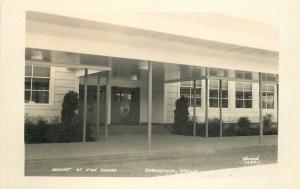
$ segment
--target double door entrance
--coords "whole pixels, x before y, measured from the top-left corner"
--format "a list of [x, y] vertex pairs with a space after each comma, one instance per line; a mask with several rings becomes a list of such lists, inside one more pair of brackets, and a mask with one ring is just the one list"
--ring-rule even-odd
[[[131, 88], [119, 87], [113, 86], [111, 90], [111, 124], [118, 125], [135, 125], [139, 124], [140, 112], [140, 88]], [[96, 117], [97, 109], [96, 111], [97, 97], [97, 90], [95, 86], [88, 86], [88, 93], [87, 98], [88, 96], [87, 107], [87, 120], [88, 124], [96, 124]], [[100, 92], [101, 90], [100, 97], [100, 122], [104, 124], [106, 111], [105, 102], [105, 86], [102, 86]], [[80, 85], [79, 97], [80, 99], [80, 113], [82, 116], [83, 104], [83, 90], [84, 86]]]
[[112, 87], [111, 116], [111, 123], [114, 124], [135, 125], [139, 124], [140, 100], [140, 92], [139, 88], [134, 88], [116, 87]]

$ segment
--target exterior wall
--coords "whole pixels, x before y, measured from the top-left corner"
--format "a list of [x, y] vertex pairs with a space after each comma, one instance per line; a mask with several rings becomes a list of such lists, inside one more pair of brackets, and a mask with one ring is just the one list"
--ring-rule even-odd
[[[164, 123], [165, 116], [164, 105], [164, 99], [165, 101], [164, 94], [164, 70], [162, 66], [158, 64], [153, 64], [153, 94], [152, 99], [153, 97], [152, 112], [152, 123]], [[148, 70], [140, 70], [140, 80], [134, 81], [127, 79], [116, 77], [111, 77], [111, 86], [125, 87], [132, 88], [140, 88], [140, 113], [139, 117], [140, 123], [147, 123], [148, 91]], [[97, 86], [97, 77], [93, 75], [94, 76], [89, 76], [88, 81], [88, 85]], [[92, 109], [96, 110], [96, 102], [92, 101], [92, 102], [88, 103], [88, 108], [93, 107]], [[94, 117], [88, 120], [92, 123], [96, 123], [96, 118], [94, 113]], [[101, 86], [105, 85], [105, 77], [101, 77]], [[83, 76], [80, 79], [80, 84], [84, 85]]]
[[[259, 83], [252, 83], [252, 94], [253, 98], [252, 103], [252, 108], [235, 108], [235, 81], [228, 81], [228, 108], [222, 108], [223, 118], [224, 122], [236, 122], [239, 117], [245, 116], [249, 118], [251, 122], [259, 122]], [[165, 84], [166, 88], [166, 96], [167, 100], [166, 107], [167, 107], [166, 114], [166, 123], [174, 123], [174, 117], [175, 103], [176, 99], [180, 97], [180, 89], [179, 91], [180, 83], [169, 83]], [[204, 94], [205, 88], [205, 82], [203, 79], [202, 84], [202, 106], [196, 108], [196, 114], [198, 122], [204, 122], [205, 118], [205, 98]], [[263, 109], [263, 114], [273, 114], [273, 120], [276, 121], [277, 119], [277, 94], [275, 89], [274, 96], [274, 109]], [[210, 108], [209, 106], [208, 113], [208, 118], [219, 118], [219, 108]], [[193, 107], [189, 107], [189, 115], [192, 116], [193, 114]]]
[[51, 67], [50, 79], [49, 98], [49, 104], [25, 104], [25, 115], [27, 114], [28, 116], [37, 117], [42, 117], [46, 119], [49, 119], [55, 117], [60, 116], [61, 112], [63, 99], [65, 94], [70, 90], [76, 91], [78, 92], [79, 91], [78, 86], [79, 88], [79, 81], [76, 76], [74, 71], [66, 68], [56, 67]]
[[[67, 68], [53, 67], [51, 69], [50, 91], [49, 98], [49, 104], [25, 104], [25, 115], [36, 117], [42, 117], [46, 119], [60, 116], [63, 99], [64, 95], [70, 90], [73, 90], [79, 92], [79, 83], [83, 84], [83, 80], [78, 78], [75, 71]], [[164, 73], [160, 66], [154, 66], [153, 75], [153, 123], [174, 123], [174, 118], [175, 102], [180, 96], [180, 83], [170, 83], [164, 84]], [[223, 120], [226, 122], [236, 122], [239, 117], [246, 116], [253, 122], [259, 122], [259, 108], [258, 110], [259, 100], [258, 92], [259, 88], [258, 83], [253, 83], [252, 86], [253, 100], [251, 109], [242, 108], [242, 109], [235, 108], [235, 81], [228, 81], [228, 95], [229, 99], [228, 104], [228, 108], [223, 108]], [[140, 87], [140, 123], [144, 123], [147, 122], [147, 110], [148, 90], [147, 86], [148, 76], [147, 70], [141, 70], [141, 80], [137, 81], [123, 80], [119, 78], [112, 78], [111, 82], [112, 86], [133, 87]], [[204, 97], [205, 84], [203, 79], [202, 84], [202, 106], [196, 108], [196, 114], [198, 122], [204, 122], [205, 116], [205, 102]], [[277, 94], [275, 90], [275, 102], [274, 109], [263, 109], [263, 114], [272, 114], [274, 119], [277, 120]], [[219, 108], [209, 108], [208, 113], [210, 118], [219, 118]], [[94, 76], [90, 76], [87, 84], [96, 86], [97, 82], [97, 78]], [[105, 78], [101, 77], [101, 85], [105, 85]], [[191, 117], [194, 109], [190, 107], [189, 110]], [[91, 103], [87, 106], [94, 106], [95, 103]]]
[[172, 123], [174, 122], [174, 118], [175, 102], [179, 97], [179, 93], [178, 88], [179, 84], [177, 83], [167, 83], [169, 84], [165, 84], [165, 103], [165, 107], [166, 111], [165, 116], [166, 114], [165, 123]]

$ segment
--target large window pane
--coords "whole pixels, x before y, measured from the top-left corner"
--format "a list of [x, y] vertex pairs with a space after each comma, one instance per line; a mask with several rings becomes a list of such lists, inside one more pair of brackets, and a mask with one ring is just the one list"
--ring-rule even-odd
[[201, 88], [196, 88], [196, 97], [199, 97], [200, 99], [201, 95]]
[[274, 109], [274, 101], [267, 101], [267, 108], [270, 109]]
[[210, 101], [209, 99], [210, 107], [218, 107], [218, 102], [219, 104], [218, 99], [210, 99]]
[[222, 93], [222, 98], [228, 98], [228, 91], [226, 90], [227, 91], [223, 90]]
[[222, 99], [222, 107], [224, 108], [228, 108], [228, 99]]
[[33, 78], [32, 81], [32, 89], [35, 90], [49, 90], [49, 79], [39, 78]]
[[218, 98], [218, 97], [219, 93], [218, 95], [219, 91], [218, 90], [212, 89], [211, 89], [209, 93], [210, 94], [210, 98]]
[[50, 67], [33, 67], [33, 76], [38, 77], [50, 77]]
[[30, 91], [31, 87], [31, 78], [25, 78], [25, 89], [29, 89]]
[[32, 101], [33, 101], [37, 103], [48, 103], [49, 101], [49, 92], [47, 91], [32, 91]]
[[236, 99], [243, 99], [243, 92], [241, 91], [236, 91]]
[[196, 105], [197, 107], [201, 107], [201, 98], [196, 98]]
[[245, 91], [244, 94], [244, 99], [252, 99], [252, 91]]
[[236, 100], [236, 108], [243, 108], [243, 100]]
[[262, 107], [263, 109], [267, 109], [267, 105], [266, 101], [262, 101]]
[[244, 101], [245, 105], [245, 108], [252, 108], [252, 100], [246, 100]]

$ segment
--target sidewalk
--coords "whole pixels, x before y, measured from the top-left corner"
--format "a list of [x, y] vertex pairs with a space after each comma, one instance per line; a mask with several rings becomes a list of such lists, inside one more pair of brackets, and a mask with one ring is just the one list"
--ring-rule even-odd
[[[122, 156], [144, 154], [165, 153], [170, 152], [179, 154], [192, 153], [200, 153], [207, 154], [222, 150], [255, 146], [259, 145], [259, 136], [249, 136], [213, 138], [207, 138], [187, 136], [177, 135], [153, 135], [152, 140], [152, 147], [151, 151], [147, 151], [147, 136], [143, 134], [138, 134], [136, 135], [113, 135], [106, 141], [79, 143], [65, 143], [43, 144], [25, 144], [25, 159], [28, 160], [47, 159], [56, 158], [73, 158], [96, 157]], [[264, 136], [263, 141], [263, 145], [277, 145], [277, 136]]]

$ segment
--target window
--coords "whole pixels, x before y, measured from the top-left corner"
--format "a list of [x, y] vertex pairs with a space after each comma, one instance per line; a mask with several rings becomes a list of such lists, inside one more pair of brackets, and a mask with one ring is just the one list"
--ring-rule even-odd
[[252, 78], [252, 72], [244, 71], [235, 71], [235, 77], [241, 79], [247, 80], [251, 80]]
[[228, 70], [217, 68], [209, 68], [209, 76], [213, 76], [224, 77], [228, 77]]
[[[180, 85], [180, 96], [185, 96], [188, 100], [190, 108], [191, 107], [192, 107], [194, 103], [193, 98], [194, 96], [193, 81], [188, 81], [186, 82], [181, 82]], [[197, 80], [196, 83], [196, 98], [195, 96], [196, 102], [196, 107], [201, 107], [201, 80]]]
[[275, 86], [273, 85], [267, 84], [263, 84], [262, 87], [262, 108], [265, 109], [274, 109], [274, 98]]
[[278, 78], [276, 74], [262, 73], [262, 77], [261, 75], [262, 79], [262, 81], [278, 81]]
[[236, 108], [252, 108], [252, 83], [246, 83], [236, 82]]
[[[209, 107], [216, 108], [220, 107], [219, 106], [220, 91], [219, 80], [209, 80]], [[227, 108], [228, 108], [228, 81], [222, 81], [222, 107]]]
[[50, 73], [50, 67], [44, 67], [29, 65], [31, 66], [25, 66], [25, 103], [40, 103], [42, 104], [49, 103], [49, 93]]

